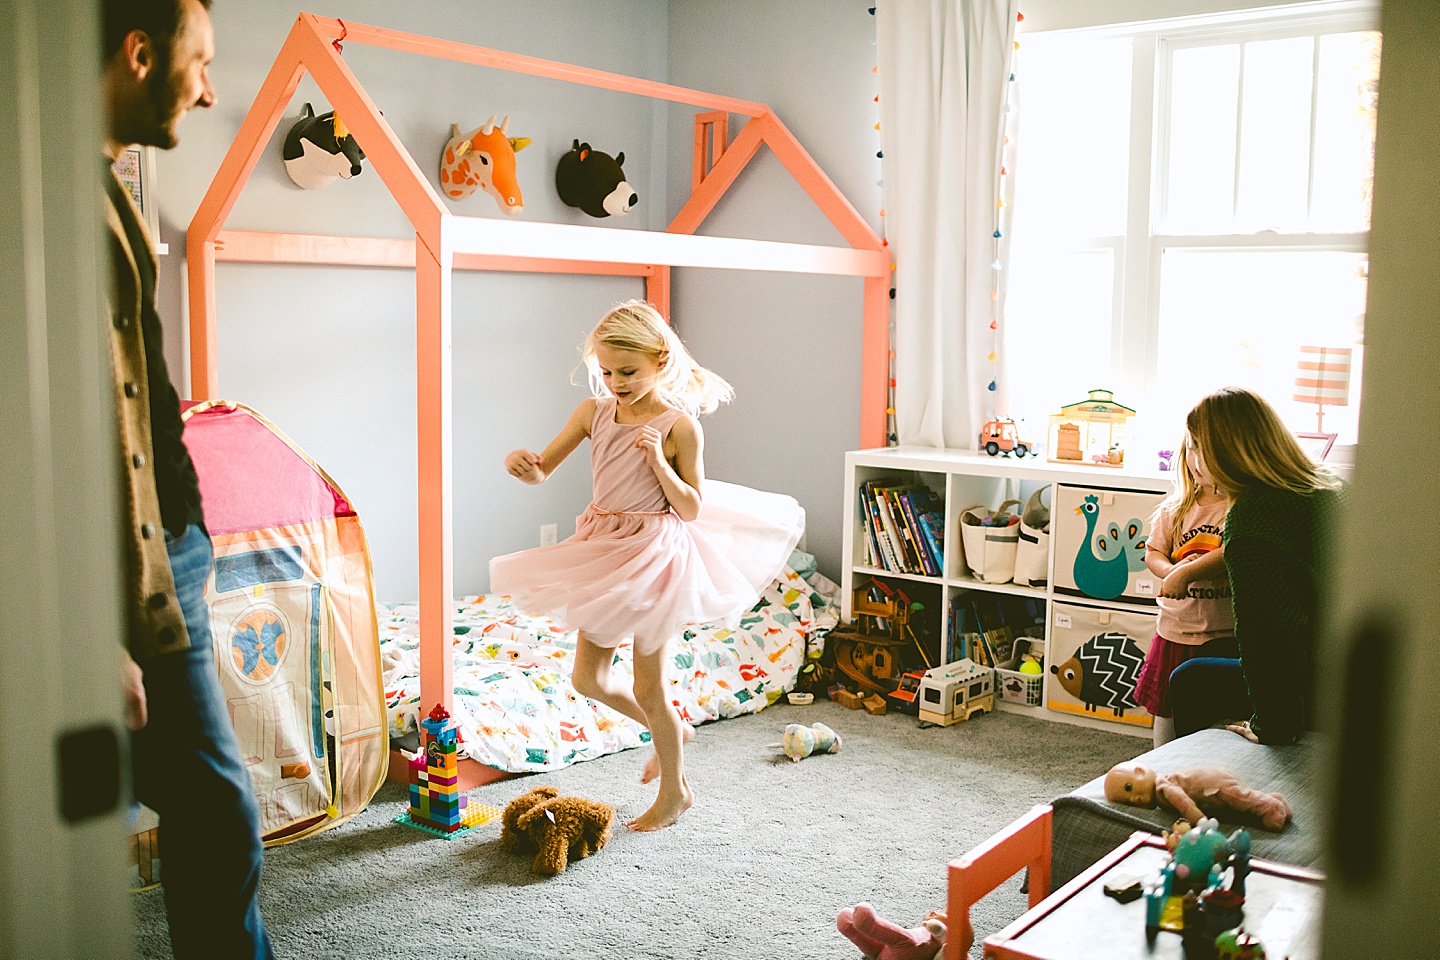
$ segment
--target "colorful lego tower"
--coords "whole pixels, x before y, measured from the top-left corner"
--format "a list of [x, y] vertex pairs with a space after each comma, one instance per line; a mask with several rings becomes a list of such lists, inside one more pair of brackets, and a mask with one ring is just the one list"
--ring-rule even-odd
[[437, 703], [427, 718], [421, 720], [422, 750], [409, 764], [410, 805], [407, 813], [397, 817], [396, 821], [449, 838], [499, 816], [501, 811], [490, 805], [468, 803], [468, 798], [459, 792], [458, 749], [459, 728], [442, 704]]

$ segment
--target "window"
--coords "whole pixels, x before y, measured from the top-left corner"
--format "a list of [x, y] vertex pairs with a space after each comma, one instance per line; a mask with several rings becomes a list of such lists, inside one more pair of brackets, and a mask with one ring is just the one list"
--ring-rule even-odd
[[1129, 430], [1133, 458], [1176, 444], [1185, 412], [1206, 392], [1233, 383], [1265, 394], [1297, 432], [1316, 432], [1316, 406], [1292, 400], [1301, 345], [1353, 350], [1348, 406], [1326, 405], [1322, 427], [1353, 444], [1360, 396], [1376, 85], [1381, 41], [1369, 13], [1348, 6], [1303, 14], [1253, 14], [1228, 22], [1183, 20], [1119, 29], [1024, 34], [1017, 62], [1016, 180], [1004, 325], [1013, 416], [1027, 420], [1021, 431], [1043, 436], [1046, 416], [1102, 387], [1141, 413]]

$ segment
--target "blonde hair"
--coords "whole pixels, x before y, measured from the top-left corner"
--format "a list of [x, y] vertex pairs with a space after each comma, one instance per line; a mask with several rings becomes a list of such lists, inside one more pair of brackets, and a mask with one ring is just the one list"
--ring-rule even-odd
[[1161, 510], [1168, 509], [1172, 511], [1170, 519], [1169, 543], [1177, 547], [1185, 531], [1185, 517], [1198, 501], [1203, 489], [1192, 474], [1188, 462], [1188, 453], [1196, 448], [1194, 442], [1188, 434], [1181, 438], [1180, 446], [1172, 459], [1172, 471], [1175, 477], [1174, 488], [1157, 509], [1157, 517]]
[[592, 393], [597, 397], [609, 396], [596, 353], [599, 346], [642, 353], [654, 358], [661, 368], [656, 387], [662, 400], [692, 415], [709, 413], [733, 398], [734, 392], [730, 384], [716, 374], [697, 364], [678, 336], [653, 305], [640, 300], [631, 300], [620, 304], [606, 314], [587, 336], [582, 353]]
[[1201, 399], [1186, 417], [1188, 440], [1196, 446], [1211, 477], [1232, 500], [1251, 487], [1260, 486], [1307, 494], [1320, 490], [1335, 490], [1341, 485], [1339, 478], [1307, 455], [1271, 405], [1256, 393], [1241, 387], [1226, 387]]

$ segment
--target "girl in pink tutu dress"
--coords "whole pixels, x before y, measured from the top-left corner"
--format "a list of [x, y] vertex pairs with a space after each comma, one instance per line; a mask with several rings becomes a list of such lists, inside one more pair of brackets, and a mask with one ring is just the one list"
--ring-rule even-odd
[[[595, 397], [582, 401], [545, 451], [514, 450], [504, 459], [508, 473], [527, 484], [540, 484], [588, 437], [591, 442], [594, 500], [577, 519], [577, 534], [557, 544], [494, 558], [490, 565], [491, 593], [507, 594], [527, 614], [549, 614], [579, 632], [572, 678], [575, 689], [649, 727], [655, 751], [641, 780], [661, 779], [654, 805], [626, 825], [635, 830], [656, 830], [672, 824], [694, 803], [684, 774], [683, 746], [695, 733], [672, 708], [663, 677], [666, 649], [685, 623], [736, 619], [756, 602], [759, 591], [779, 574], [803, 531], [804, 512], [792, 498], [704, 479], [702, 431], [695, 415], [710, 412], [734, 395], [729, 383], [697, 364], [660, 314], [646, 302], [628, 301], [608, 313], [588, 335], [583, 352]], [[634, 690], [615, 683], [610, 673], [615, 646], [633, 636]]]

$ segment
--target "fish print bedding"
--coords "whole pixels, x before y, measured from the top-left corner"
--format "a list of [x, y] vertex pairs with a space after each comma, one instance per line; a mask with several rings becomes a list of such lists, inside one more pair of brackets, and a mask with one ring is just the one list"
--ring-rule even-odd
[[[649, 743], [649, 732], [627, 717], [577, 694], [569, 680], [575, 647], [575, 632], [561, 630], [551, 619], [520, 614], [505, 596], [472, 596], [458, 602], [453, 621], [454, 719], [460, 724], [460, 755], [510, 773], [546, 771]], [[733, 629], [722, 624], [693, 624], [672, 647], [672, 667], [666, 672], [680, 716], [691, 725], [760, 711], [792, 688], [808, 647], [838, 622], [830, 581], [812, 574], [813, 585], [788, 568], [762, 594], [755, 607]], [[418, 604], [411, 602], [380, 611], [381, 647], [390, 735], [393, 740], [415, 730], [418, 717], [430, 709], [419, 701]], [[621, 678], [632, 675], [629, 642], [618, 647], [614, 669]]]

